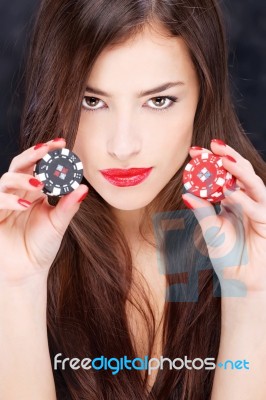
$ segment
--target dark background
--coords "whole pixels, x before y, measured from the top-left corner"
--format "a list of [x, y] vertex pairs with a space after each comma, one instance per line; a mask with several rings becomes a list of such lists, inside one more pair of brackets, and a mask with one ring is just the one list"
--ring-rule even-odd
[[[223, 0], [222, 4], [226, 16], [229, 47], [230, 51], [229, 60], [229, 70], [231, 77], [234, 102], [240, 120], [246, 132], [257, 149], [266, 161], [266, 109], [265, 105], [266, 89], [266, 7], [265, 0]], [[21, 108], [23, 101], [22, 81], [25, 55], [30, 34], [30, 28], [33, 22], [35, 12], [39, 4], [39, 0], [13, 0], [9, 2], [5, 0], [0, 0], [0, 88], [1, 92], [0, 101], [0, 176], [7, 170], [12, 158], [18, 153], [18, 138]]]

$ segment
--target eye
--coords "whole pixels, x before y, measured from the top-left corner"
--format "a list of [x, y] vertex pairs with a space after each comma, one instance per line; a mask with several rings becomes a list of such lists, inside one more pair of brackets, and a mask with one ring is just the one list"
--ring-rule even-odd
[[[158, 107], [154, 107], [152, 106], [149, 108], [151, 108], [158, 111], [162, 111], [170, 108], [174, 103], [178, 101], [177, 97], [171, 96], [160, 96], [149, 99], [147, 103], [151, 101], [157, 103]], [[104, 103], [103, 101], [97, 98], [89, 96], [84, 96], [83, 100], [82, 101], [82, 108], [86, 111], [95, 111], [105, 107], [99, 106], [98, 106], [101, 102]]]
[[160, 107], [151, 107], [151, 108], [156, 110], [161, 111], [165, 110], [169, 108], [178, 100], [177, 97], [171, 96], [160, 96], [152, 98], [147, 102], [152, 101], [154, 105], [154, 100], [156, 104], [156, 105]]
[[84, 96], [84, 97], [82, 101], [82, 108], [86, 110], [87, 111], [94, 111], [101, 108], [103, 107], [95, 107], [96, 104], [96, 106], [100, 103], [98, 102], [103, 102], [103, 101], [97, 98], [89, 96]]

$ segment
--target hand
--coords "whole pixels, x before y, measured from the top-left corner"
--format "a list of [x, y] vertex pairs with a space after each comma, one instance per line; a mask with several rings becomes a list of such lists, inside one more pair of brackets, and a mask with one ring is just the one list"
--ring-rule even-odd
[[24, 151], [13, 159], [7, 172], [0, 178], [0, 253], [1, 257], [0, 270], [0, 284], [18, 285], [36, 276], [42, 276], [47, 277], [50, 267], [59, 249], [64, 234], [72, 218], [79, 209], [80, 200], [88, 191], [87, 185], [81, 185], [74, 191], [62, 197], [56, 207], [50, 206], [46, 195], [41, 191], [43, 184], [37, 187], [31, 184], [39, 182], [32, 176], [35, 163], [49, 151], [65, 147], [65, 139], [46, 142], [48, 143], [42, 145], [34, 146]]
[[253, 296], [266, 298], [266, 188], [261, 178], [256, 175], [250, 162], [244, 158], [230, 146], [221, 143], [215, 139], [211, 144], [211, 151], [204, 149], [190, 149], [190, 155], [193, 159], [203, 152], [208, 152], [222, 157], [224, 168], [237, 178], [236, 182], [237, 188], [224, 187], [225, 199], [221, 201], [221, 212], [217, 215], [213, 206], [210, 202], [188, 193], [181, 195], [193, 211], [201, 227], [207, 246], [211, 262], [219, 279], [223, 297]]

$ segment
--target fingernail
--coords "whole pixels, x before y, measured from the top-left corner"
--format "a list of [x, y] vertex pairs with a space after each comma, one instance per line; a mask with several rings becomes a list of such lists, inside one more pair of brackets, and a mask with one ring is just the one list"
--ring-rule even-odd
[[46, 143], [39, 143], [35, 145], [34, 150], [36, 150], [44, 146], [48, 146], [47, 145]]
[[237, 162], [232, 156], [228, 155], [224, 156], [225, 158], [232, 162], [236, 163]]
[[203, 148], [198, 146], [192, 146], [191, 149], [194, 150], [203, 150]]
[[65, 139], [61, 137], [58, 137], [54, 139], [53, 138], [52, 142], [65, 141]]
[[32, 203], [24, 199], [21, 199], [21, 197], [18, 201], [19, 204], [25, 207], [29, 207]]
[[188, 200], [187, 200], [182, 197], [183, 201], [187, 208], [188, 207], [190, 209], [194, 209], [194, 207], [190, 204]]
[[88, 192], [85, 193], [79, 198], [77, 202], [79, 203], [83, 201], [87, 196]]
[[217, 144], [222, 146], [226, 146], [226, 143], [223, 141], [219, 139], [214, 139], [210, 142], [213, 142]]
[[33, 186], [36, 187], [40, 187], [44, 185], [43, 183], [38, 180], [34, 178], [30, 178], [32, 179], [29, 179], [29, 183]]
[[235, 191], [238, 187], [236, 183], [236, 179], [232, 178], [233, 179], [229, 179], [225, 184], [226, 188], [232, 191]]

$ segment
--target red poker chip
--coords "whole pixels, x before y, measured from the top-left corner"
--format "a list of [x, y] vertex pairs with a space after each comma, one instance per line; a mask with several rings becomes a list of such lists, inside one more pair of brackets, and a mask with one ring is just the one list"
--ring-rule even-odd
[[186, 166], [183, 173], [183, 183], [186, 191], [214, 203], [219, 202], [224, 199], [223, 188], [226, 183], [230, 181], [234, 184], [235, 178], [223, 167], [222, 158], [211, 153], [203, 152], [201, 155], [191, 160]]

